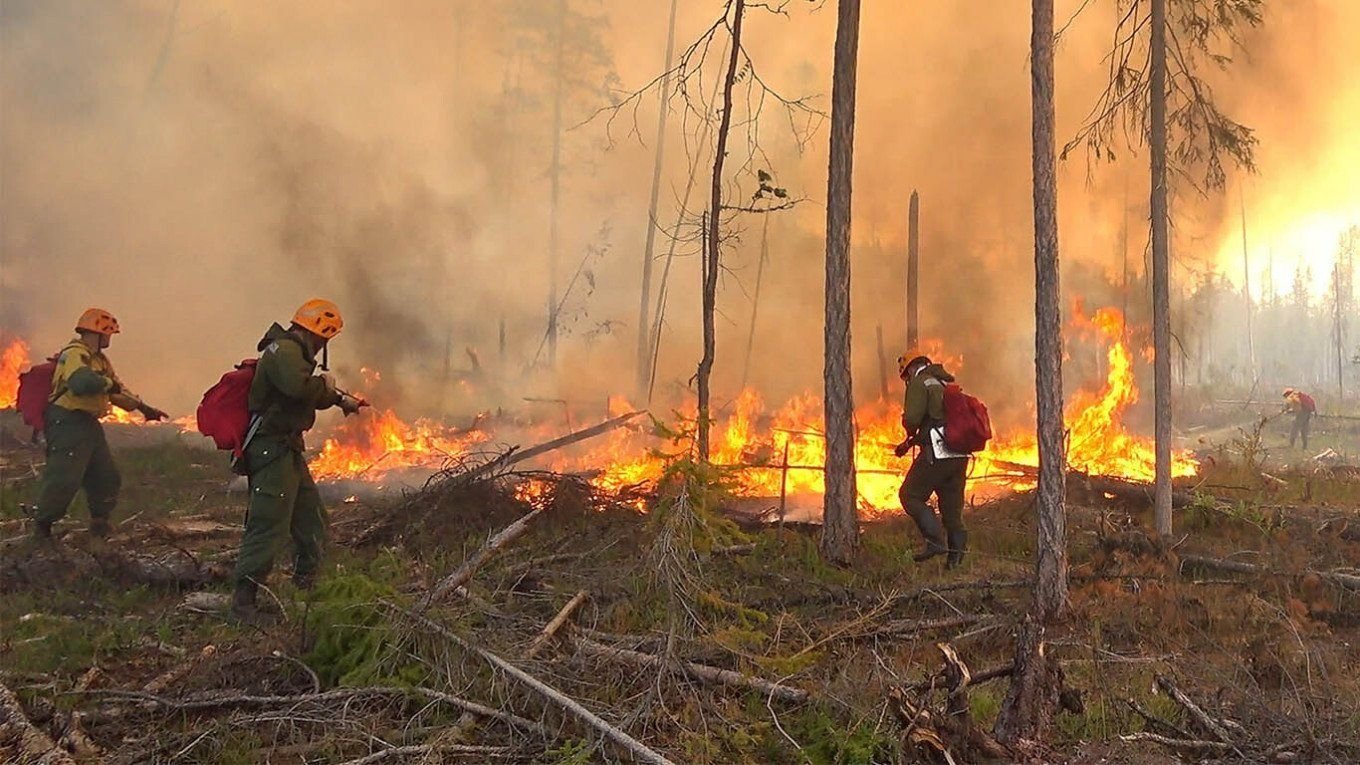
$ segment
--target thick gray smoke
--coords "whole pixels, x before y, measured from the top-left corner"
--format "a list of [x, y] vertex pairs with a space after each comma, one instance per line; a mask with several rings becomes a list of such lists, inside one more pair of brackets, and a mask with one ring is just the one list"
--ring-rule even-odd
[[[462, 413], [535, 395], [601, 402], [608, 392], [631, 394], [640, 261], [651, 172], [655, 95], [620, 115], [610, 135], [594, 111], [660, 72], [668, 3], [572, 0], [564, 57], [556, 58], [552, 3], [428, 0], [271, 3], [158, 0], [6, 0], [1, 6], [0, 151], [4, 324], [43, 349], [56, 347], [86, 305], [105, 305], [124, 322], [113, 356], [133, 386], [182, 413], [229, 363], [251, 353], [261, 331], [309, 296], [328, 296], [340, 302], [349, 322], [332, 360], [356, 384], [360, 365], [379, 369], [393, 402], [428, 412]], [[1024, 3], [885, 4], [867, 6], [861, 52], [854, 223], [856, 376], [861, 398], [879, 392], [875, 327], [882, 325], [889, 362], [901, 351], [907, 198], [914, 188], [922, 193], [924, 332], [963, 358], [968, 384], [1018, 415], [1027, 408], [1032, 315], [1029, 178], [1028, 11]], [[767, 169], [804, 204], [773, 217], [750, 380], [772, 400], [819, 387], [826, 132], [800, 147], [777, 103], [766, 102], [756, 127], [742, 125], [733, 151], [748, 172], [730, 183], [749, 195], [755, 169]], [[1060, 214], [1067, 291], [1093, 305], [1117, 303], [1124, 226], [1134, 271], [1142, 271], [1146, 175], [1143, 156], [1092, 168], [1078, 155], [1062, 166]], [[1260, 124], [1266, 146], [1299, 141], [1273, 118], [1263, 81], [1300, 82], [1287, 54], [1301, 40], [1339, 56], [1346, 44], [1338, 23], [1319, 27], [1310, 19], [1354, 12], [1320, 1], [1275, 18], [1248, 42], [1263, 51], [1261, 63], [1218, 86], [1242, 122]], [[835, 14], [794, 4], [788, 17], [753, 11], [746, 47], [762, 80], [788, 97], [827, 95]], [[731, 397], [740, 383], [763, 220], [739, 219], [720, 296], [718, 390]], [[1101, 88], [1113, 12], [1097, 2], [1064, 34], [1058, 60], [1060, 140], [1074, 133]], [[698, 356], [698, 262], [690, 240], [677, 247], [657, 385], [667, 395], [682, 388]], [[556, 373], [543, 364], [554, 93], [563, 87], [559, 288], [567, 289]], [[696, 117], [677, 106], [671, 129], [659, 224], [669, 230], [695, 154], [700, 162], [694, 211], [709, 182]], [[1227, 221], [1221, 200], [1181, 196], [1184, 250], [1212, 263]], [[1291, 125], [1322, 125], [1342, 84], [1324, 78], [1288, 93]], [[677, 38], [682, 48], [716, 18], [721, 3], [685, 0]], [[1291, 167], [1268, 149], [1268, 171], [1296, 179]], [[689, 96], [706, 101], [709, 79]], [[754, 135], [763, 152], [748, 163]], [[1083, 3], [1059, 3], [1063, 17]]]

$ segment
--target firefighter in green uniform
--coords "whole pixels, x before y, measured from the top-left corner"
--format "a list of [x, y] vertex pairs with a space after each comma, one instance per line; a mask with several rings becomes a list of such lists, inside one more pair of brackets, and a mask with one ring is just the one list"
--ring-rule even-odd
[[326, 510], [305, 460], [303, 434], [314, 425], [316, 411], [338, 406], [348, 414], [357, 411], [363, 402], [337, 390], [330, 372], [315, 374], [318, 354], [342, 329], [343, 321], [338, 308], [330, 301], [315, 299], [305, 303], [296, 311], [289, 329], [274, 323], [259, 343], [260, 356], [249, 394], [249, 407], [252, 417], [244, 453], [250, 495], [249, 508], [235, 572], [234, 613], [244, 621], [255, 622], [263, 618], [257, 606], [257, 589], [270, 573], [275, 556], [289, 537], [295, 548], [293, 581], [303, 590], [313, 585], [326, 538]]
[[64, 516], [78, 491], [85, 489], [91, 519], [89, 528], [94, 537], [106, 537], [111, 529], [110, 518], [117, 502], [121, 479], [99, 420], [113, 405], [128, 411], [139, 411], [150, 421], [165, 419], [167, 413], [146, 404], [124, 387], [103, 351], [110, 345], [112, 335], [120, 332], [118, 321], [107, 311], [93, 307], [83, 313], [75, 328], [78, 336], [61, 350], [53, 376], [51, 398], [45, 412], [45, 435], [47, 446], [47, 458], [36, 508], [35, 539], [51, 539], [53, 525]]
[[[898, 457], [903, 457], [915, 445], [917, 452], [899, 493], [904, 508], [915, 522], [925, 541], [925, 548], [913, 557], [918, 563], [947, 553], [946, 566], [951, 569], [961, 564], [966, 547], [967, 536], [963, 521], [968, 455], [951, 452], [943, 442], [945, 386], [956, 379], [940, 365], [923, 356], [909, 357], [905, 355], [898, 358], [899, 372], [906, 385], [902, 423], [909, 437], [894, 449]], [[939, 517], [927, 502], [932, 494], [937, 498]]]

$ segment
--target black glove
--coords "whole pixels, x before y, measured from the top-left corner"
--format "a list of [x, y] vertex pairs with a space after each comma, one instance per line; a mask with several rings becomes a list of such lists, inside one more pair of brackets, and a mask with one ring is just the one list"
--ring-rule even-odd
[[899, 458], [905, 457], [912, 447], [911, 439], [908, 439], [897, 445], [894, 449], [895, 456]]
[[158, 421], [166, 419], [169, 417], [168, 413], [146, 404], [142, 404], [138, 410], [144, 417], [148, 421]]
[[342, 394], [338, 405], [342, 410], [346, 416], [357, 413], [363, 407], [368, 406], [368, 402], [349, 394]]

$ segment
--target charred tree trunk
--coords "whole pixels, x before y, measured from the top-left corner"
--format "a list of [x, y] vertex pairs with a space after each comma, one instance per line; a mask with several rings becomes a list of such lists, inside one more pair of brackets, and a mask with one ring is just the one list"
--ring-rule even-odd
[[846, 565], [854, 559], [859, 547], [856, 480], [854, 460], [855, 430], [850, 359], [850, 240], [853, 154], [860, 0], [839, 0], [834, 60], [828, 192], [824, 357], [825, 410], [827, 445], [825, 473], [824, 521], [820, 541], [821, 554], [829, 561]]
[[919, 201], [919, 194], [913, 189], [909, 204], [908, 253], [906, 295], [906, 307], [907, 353], [915, 353], [919, 351]]
[[637, 330], [637, 349], [636, 389], [639, 396], [646, 392], [650, 379], [650, 339], [648, 330], [649, 308], [656, 233], [658, 224], [657, 216], [664, 157], [666, 130], [670, 92], [670, 79], [671, 61], [673, 57], [678, 0], [672, 0], [669, 19], [663, 78], [661, 84], [655, 155], [642, 269], [640, 308]]
[[1034, 615], [1026, 618], [1017, 636], [1013, 681], [995, 727], [995, 736], [1003, 745], [1041, 737], [1056, 708], [1061, 687], [1061, 669], [1044, 653], [1044, 626], [1061, 615], [1067, 604], [1067, 568], [1065, 518], [1065, 453], [1062, 416], [1061, 343], [1054, 117], [1053, 0], [1033, 0], [1031, 52], [1032, 116], [1032, 148], [1036, 281], [1036, 393], [1039, 460], [1038, 510]]
[[548, 271], [549, 283], [547, 303], [548, 319], [547, 340], [549, 365], [555, 368], [557, 357], [558, 325], [558, 308], [557, 285], [560, 249], [559, 236], [559, 216], [562, 128], [562, 109], [564, 97], [565, 30], [567, 10], [567, 0], [558, 0], [556, 39], [556, 81], [553, 99], [553, 125], [550, 172], [549, 235], [549, 267]]
[[1171, 353], [1168, 220], [1166, 79], [1167, 63], [1166, 38], [1166, 0], [1150, 0], [1151, 9], [1150, 142], [1151, 170], [1151, 236], [1154, 367], [1155, 436], [1155, 484], [1154, 513], [1157, 534], [1167, 538], [1172, 532], [1171, 441], [1172, 437], [1171, 382]]
[[722, 206], [722, 179], [733, 108], [733, 90], [740, 62], [742, 25], [746, 0], [734, 0], [731, 4], [733, 16], [731, 27], [732, 38], [727, 69], [724, 77], [722, 107], [716, 140], [709, 209], [705, 223], [705, 236], [702, 276], [703, 354], [697, 372], [698, 421], [696, 438], [699, 458], [706, 463], [709, 459], [710, 411], [710, 388], [715, 349], [715, 303], [718, 273], [720, 265], [720, 231]]

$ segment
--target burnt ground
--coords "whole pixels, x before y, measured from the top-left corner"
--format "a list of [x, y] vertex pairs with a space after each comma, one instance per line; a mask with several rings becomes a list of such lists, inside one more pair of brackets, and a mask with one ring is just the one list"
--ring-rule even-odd
[[[0, 514], [0, 682], [15, 692], [31, 722], [86, 762], [257, 763], [428, 762], [641, 762], [439, 629], [510, 661], [676, 763], [873, 763], [945, 761], [929, 743], [930, 723], [904, 729], [900, 690], [936, 675], [946, 642], [975, 675], [1010, 664], [1017, 619], [1027, 610], [1034, 531], [1030, 496], [1018, 495], [974, 506], [968, 513], [973, 550], [961, 571], [911, 562], [915, 530], [899, 516], [864, 525], [864, 553], [852, 571], [828, 567], [817, 554], [814, 528], [741, 526], [720, 513], [722, 499], [698, 473], [680, 473], [659, 494], [603, 498], [572, 479], [525, 488], [519, 476], [333, 505], [334, 552], [323, 583], [312, 593], [297, 592], [280, 571], [270, 586], [283, 620], [265, 630], [231, 623], [203, 593], [223, 595], [243, 510], [241, 497], [226, 492], [222, 459], [172, 437], [116, 449], [127, 483], [116, 534], [104, 545], [88, 540], [80, 500], [53, 551], [28, 546], [20, 504], [31, 498], [42, 454], [5, 439]], [[1168, 550], [1148, 540], [1149, 515], [1140, 504], [1100, 500], [1070, 507], [1071, 613], [1046, 639], [1080, 705], [1058, 716], [1032, 758], [1070, 763], [1154, 763], [1182, 761], [1360, 762], [1360, 595], [1331, 574], [1360, 569], [1360, 481], [1348, 471], [1298, 458], [1264, 460], [1226, 440], [1213, 447], [1195, 502], [1177, 512], [1177, 535]], [[480, 568], [462, 591], [425, 612], [437, 627], [402, 614], [499, 530], [538, 506], [526, 533]], [[808, 692], [802, 701], [631, 662], [619, 649], [676, 657]], [[966, 708], [982, 730], [994, 722], [1008, 687], [1004, 678], [969, 687]], [[570, 598], [582, 590], [590, 594], [559, 635], [529, 657], [534, 638]], [[1163, 675], [1227, 729], [1226, 743], [1158, 686]], [[517, 722], [464, 713], [441, 692], [525, 718]], [[1124, 739], [1141, 732], [1207, 743], [1189, 750]], [[0, 760], [22, 757], [0, 719]], [[1248, 564], [1244, 570], [1205, 569], [1201, 558]], [[954, 762], [982, 761], [982, 753], [954, 750]], [[654, 504], [645, 516], [632, 509], [639, 497]]]

